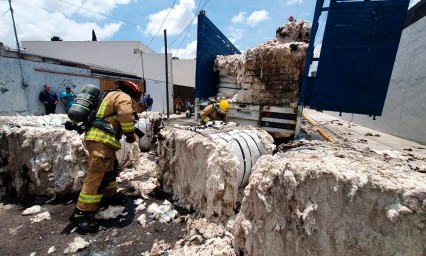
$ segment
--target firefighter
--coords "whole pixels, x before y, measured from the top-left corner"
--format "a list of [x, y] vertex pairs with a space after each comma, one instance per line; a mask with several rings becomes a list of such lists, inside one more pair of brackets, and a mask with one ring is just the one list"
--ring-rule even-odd
[[210, 121], [216, 120], [220, 120], [226, 122], [227, 122], [227, 113], [229, 108], [229, 104], [226, 100], [222, 100], [217, 104], [215, 103], [207, 105], [200, 113], [201, 120], [201, 124], [205, 124]]
[[140, 99], [139, 86], [129, 81], [118, 81], [117, 90], [113, 90], [106, 95], [100, 104], [96, 114], [96, 118], [91, 127], [85, 134], [84, 141], [89, 154], [88, 161], [88, 171], [80, 192], [74, 212], [70, 219], [71, 222], [77, 224], [78, 231], [81, 233], [93, 233], [98, 231], [98, 225], [94, 217], [99, 207], [101, 200], [113, 199], [117, 193], [117, 187], [116, 178], [118, 174], [118, 164], [115, 152], [121, 148], [120, 139], [124, 133], [126, 142], [132, 143], [136, 140], [134, 128], [134, 103]]

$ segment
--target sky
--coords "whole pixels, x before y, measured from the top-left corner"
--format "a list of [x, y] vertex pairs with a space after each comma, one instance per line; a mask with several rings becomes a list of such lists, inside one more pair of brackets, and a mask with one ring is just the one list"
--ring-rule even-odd
[[[19, 41], [48, 41], [55, 35], [66, 41], [91, 41], [93, 28], [99, 41], [140, 41], [156, 52], [165, 52], [164, 30], [167, 29], [167, 51], [175, 57], [182, 59], [191, 59], [196, 57], [197, 23], [197, 15], [201, 9], [205, 11], [207, 16], [240, 51], [255, 47], [261, 43], [274, 39], [276, 29], [284, 24], [290, 15], [297, 19], [303, 19], [312, 22], [316, 0], [158, 0], [12, 0], [11, 2]], [[0, 41], [13, 49], [17, 49], [9, 3], [9, 0], [0, 0]], [[411, 6], [420, 0], [410, 0]]]

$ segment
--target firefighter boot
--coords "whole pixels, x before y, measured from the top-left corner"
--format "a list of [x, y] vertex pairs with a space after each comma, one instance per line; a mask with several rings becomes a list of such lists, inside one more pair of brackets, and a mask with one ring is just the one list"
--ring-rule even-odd
[[69, 221], [77, 225], [77, 231], [82, 234], [91, 233], [96, 233], [98, 230], [98, 224], [94, 217], [95, 212], [91, 212], [79, 210], [80, 209], [75, 208], [74, 212], [70, 218]]

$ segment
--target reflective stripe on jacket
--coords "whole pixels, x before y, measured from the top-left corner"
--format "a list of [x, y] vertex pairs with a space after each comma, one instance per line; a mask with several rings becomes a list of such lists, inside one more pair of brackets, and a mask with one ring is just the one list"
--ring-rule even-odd
[[95, 127], [91, 127], [85, 134], [85, 140], [96, 141], [104, 143], [108, 145], [117, 150], [121, 148], [119, 140], [122, 136], [123, 132], [126, 133], [134, 133], [133, 110], [133, 103], [131, 97], [127, 94], [119, 90], [113, 91], [107, 94], [101, 103], [96, 115], [97, 118], [101, 118], [108, 117], [104, 120], [109, 123], [113, 129], [117, 133], [116, 137], [105, 131]]
[[206, 124], [208, 121], [213, 120], [220, 120], [226, 122], [227, 122], [227, 115], [219, 115], [217, 108], [215, 104], [209, 104], [200, 112], [200, 116], [201, 118], [202, 124]]

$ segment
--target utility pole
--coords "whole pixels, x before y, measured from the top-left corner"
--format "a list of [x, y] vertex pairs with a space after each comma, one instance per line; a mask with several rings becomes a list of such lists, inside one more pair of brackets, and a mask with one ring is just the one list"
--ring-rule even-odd
[[138, 49], [134, 49], [134, 54], [140, 53], [141, 59], [142, 75], [142, 80], [145, 90], [146, 88], [146, 82], [144, 76], [144, 65], [143, 54], [143, 50]]
[[168, 65], [167, 48], [167, 32], [165, 28], [164, 31], [164, 35], [165, 53], [165, 63], [166, 81], [166, 98], [167, 114], [167, 118], [169, 118], [169, 101], [168, 84]]
[[19, 41], [18, 39], [16, 27], [14, 17], [13, 10], [11, 2], [11, 0], [9, 0], [9, 3], [11, 15], [13, 24], [15, 37], [18, 51], [20, 59], [21, 57], [21, 60], [23, 56], [22, 55], [20, 49]]
[[19, 59], [19, 66], [21, 74], [22, 82], [22, 86], [26, 87], [30, 86], [25, 82], [25, 79], [22, 65], [23, 55], [20, 49], [20, 46], [17, 34], [17, 32], [14, 17], [13, 10], [11, 2], [11, 0], [9, 0], [9, 3], [12, 20], [13, 24], [15, 37], [17, 46], [18, 53]]

